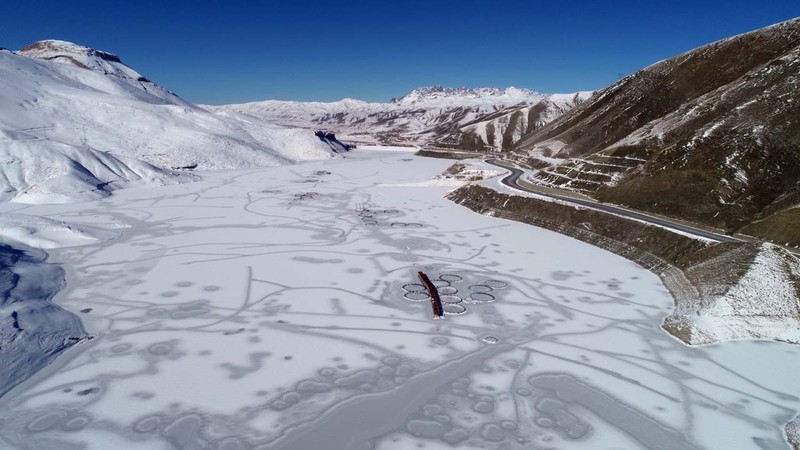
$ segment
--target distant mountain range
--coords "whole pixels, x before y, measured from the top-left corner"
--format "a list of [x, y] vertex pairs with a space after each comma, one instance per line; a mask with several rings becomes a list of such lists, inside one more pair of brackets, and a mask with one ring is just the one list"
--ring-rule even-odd
[[224, 106], [203, 106], [210, 111], [247, 114], [262, 120], [286, 126], [313, 129], [328, 128], [343, 139], [364, 143], [440, 146], [476, 150], [499, 150], [509, 147], [525, 134], [540, 127], [589, 98], [591, 92], [551, 95], [520, 88], [450, 88], [434, 86], [418, 88], [403, 97], [391, 99], [388, 103], [371, 103], [350, 99], [326, 103], [320, 102], [266, 101]]

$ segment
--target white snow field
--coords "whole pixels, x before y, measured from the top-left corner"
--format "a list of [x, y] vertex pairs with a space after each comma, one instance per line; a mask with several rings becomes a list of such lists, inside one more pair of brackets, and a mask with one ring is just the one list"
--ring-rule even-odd
[[[50, 261], [64, 264], [67, 285], [54, 302], [81, 317], [92, 338], [69, 349], [52, 364], [0, 399], [0, 449], [377, 449], [381, 450], [436, 449], [789, 449], [783, 429], [800, 408], [800, 348], [767, 341], [732, 342], [700, 348], [687, 347], [660, 329], [662, 319], [673, 310], [671, 297], [655, 275], [618, 256], [546, 230], [477, 214], [443, 199], [448, 187], [425, 183], [447, 168], [452, 161], [420, 158], [407, 153], [356, 150], [343, 159], [309, 162], [287, 167], [202, 173], [203, 181], [160, 187], [131, 187], [105, 199], [70, 204], [38, 205], [0, 204], [0, 215], [13, 212], [87, 228], [113, 225], [117, 238], [50, 250]], [[428, 298], [420, 286], [417, 271], [425, 271], [439, 287], [447, 314], [443, 320], [432, 320]]]
[[33, 203], [66, 201], [76, 197], [94, 199], [109, 195], [110, 191], [132, 182], [170, 184], [187, 180], [187, 175], [176, 176], [172, 168], [226, 169], [281, 165], [305, 159], [326, 159], [335, 156], [330, 148], [307, 130], [288, 129], [232, 113], [218, 115], [188, 103], [123, 64], [116, 55], [62, 41], [42, 41], [17, 52], [0, 50], [0, 170], [0, 201], [14, 199], [20, 202]]

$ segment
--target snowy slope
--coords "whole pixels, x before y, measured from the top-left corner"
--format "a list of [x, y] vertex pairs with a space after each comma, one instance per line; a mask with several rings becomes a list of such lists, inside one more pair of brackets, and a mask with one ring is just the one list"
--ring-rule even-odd
[[[536, 113], [541, 112], [533, 122], [552, 120], [575, 105], [575, 100], [588, 98], [590, 93], [551, 95], [512, 87], [504, 89], [484, 88], [475, 89], [434, 86], [419, 88], [400, 98], [393, 99], [386, 103], [371, 103], [350, 99], [327, 103], [319, 102], [267, 101], [233, 105], [205, 106], [208, 110], [229, 112], [233, 111], [254, 116], [269, 122], [289, 126], [313, 129], [324, 128], [334, 131], [338, 136], [358, 142], [413, 145], [438, 144], [465, 148], [501, 146], [484, 132], [476, 131], [480, 127], [486, 128], [486, 121], [496, 121], [498, 129], [506, 130], [501, 124], [518, 121], [509, 117], [520, 110], [539, 105]], [[522, 128], [528, 131], [527, 122]]]
[[127, 67], [115, 55], [60, 41], [42, 41], [17, 52], [0, 51], [0, 160], [11, 162], [0, 167], [0, 200], [31, 194], [75, 195], [81, 192], [104, 193], [110, 189], [109, 184], [140, 180], [162, 183], [176, 180], [170, 169], [189, 167], [204, 169], [223, 169], [280, 165], [306, 159], [331, 158], [333, 154], [328, 146], [306, 130], [290, 130], [248, 117], [214, 114], [188, 103]]
[[735, 246], [715, 257], [686, 269], [686, 277], [699, 291], [696, 299], [678, 299], [674, 314], [668, 317], [665, 322], [668, 326], [679, 329], [687, 342], [699, 345], [739, 339], [771, 339], [796, 343], [800, 342], [800, 331], [798, 319], [800, 315], [800, 285], [796, 284], [800, 277], [800, 261], [783, 249], [771, 244], [757, 244], [753, 243]]

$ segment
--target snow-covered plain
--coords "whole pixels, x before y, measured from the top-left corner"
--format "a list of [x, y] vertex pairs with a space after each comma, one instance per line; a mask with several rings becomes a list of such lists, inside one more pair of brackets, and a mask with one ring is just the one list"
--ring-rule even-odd
[[[660, 329], [662, 318], [673, 310], [671, 297], [655, 275], [613, 254], [549, 231], [476, 214], [442, 198], [448, 187], [423, 184], [449, 167], [451, 161], [419, 158], [400, 152], [355, 151], [345, 159], [303, 163], [290, 167], [202, 173], [203, 181], [157, 188], [136, 186], [99, 201], [53, 205], [0, 204], [0, 213], [16, 213], [85, 226], [115, 224], [116, 239], [51, 250], [51, 261], [65, 264], [67, 285], [55, 301], [81, 317], [94, 339], [71, 348], [52, 365], [0, 399], [0, 447], [28, 449], [246, 449], [357, 449], [404, 450], [412, 448], [599, 449], [788, 448], [783, 429], [800, 408], [800, 349], [778, 342], [736, 342], [690, 349]], [[462, 313], [434, 321], [416, 275], [422, 269], [439, 285], [447, 312]]]

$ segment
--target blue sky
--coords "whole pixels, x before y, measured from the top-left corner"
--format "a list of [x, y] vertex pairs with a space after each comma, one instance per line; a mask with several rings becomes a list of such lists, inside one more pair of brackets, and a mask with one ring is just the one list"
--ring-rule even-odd
[[544, 92], [567, 92], [602, 88], [619, 78], [652, 63], [715, 40], [800, 16], [800, 0], [729, 1], [538, 1], [336, 1], [332, 0], [244, 1], [109, 1], [55, 1], [11, 0], [4, 4], [0, 22], [0, 46], [15, 49], [41, 39], [62, 39], [116, 53], [131, 67], [192, 102], [217, 104], [274, 99], [331, 101], [349, 97], [382, 102], [422, 85], [524, 87]]

